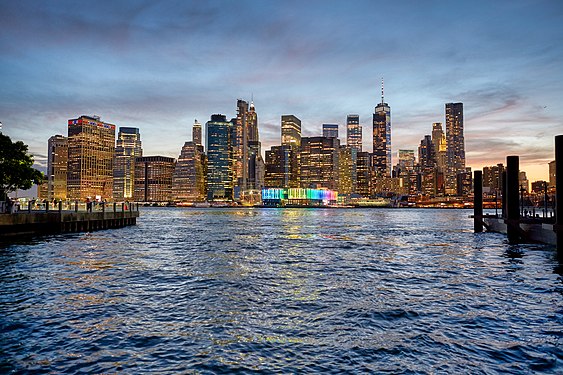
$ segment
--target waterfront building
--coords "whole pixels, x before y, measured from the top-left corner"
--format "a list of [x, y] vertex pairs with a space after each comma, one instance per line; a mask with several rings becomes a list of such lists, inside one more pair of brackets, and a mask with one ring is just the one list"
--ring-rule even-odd
[[551, 187], [555, 187], [556, 185], [556, 161], [554, 160], [548, 163], [549, 169], [549, 186]]
[[299, 147], [301, 144], [301, 120], [293, 115], [281, 115], [281, 145], [288, 145], [292, 147]]
[[207, 172], [207, 199], [210, 201], [232, 201], [234, 198], [234, 170], [235, 164], [233, 156], [232, 138], [233, 134], [233, 126], [232, 122], [227, 121], [225, 116], [220, 114], [214, 114], [206, 124], [206, 144], [208, 165]]
[[138, 128], [128, 127], [120, 127], [119, 129], [115, 153], [113, 176], [113, 196], [116, 201], [132, 200], [134, 195], [134, 188], [135, 158], [142, 156], [142, 147], [139, 130]]
[[364, 197], [369, 197], [371, 193], [372, 172], [373, 170], [371, 162], [372, 160], [371, 154], [368, 152], [358, 152], [356, 162], [356, 193]]
[[391, 157], [391, 121], [390, 106], [384, 101], [383, 84], [382, 82], [382, 93], [381, 102], [375, 108], [373, 116], [373, 165], [374, 171], [377, 177], [391, 177], [392, 160]]
[[196, 118], [195, 120], [192, 129], [192, 141], [197, 145], [202, 145], [202, 129], [201, 122], [200, 124]]
[[520, 189], [524, 189], [524, 192], [528, 193], [529, 191], [529, 181], [526, 175], [526, 172], [524, 171], [519, 171], [519, 185]]
[[338, 170], [339, 170], [338, 189], [339, 195], [350, 195], [356, 191], [356, 183], [357, 177], [356, 173], [357, 157], [357, 152], [356, 148], [348, 145], [341, 145], [339, 149]]
[[346, 121], [347, 127], [347, 145], [355, 148], [357, 152], [362, 152], [362, 127], [359, 119], [359, 115], [355, 114], [349, 114]]
[[47, 183], [44, 184], [47, 189], [45, 196], [48, 200], [65, 200], [67, 196], [68, 148], [68, 138], [61, 135], [56, 135], [49, 138], [48, 142], [47, 165]]
[[338, 188], [339, 171], [338, 166], [339, 149], [340, 143], [337, 138], [317, 137], [301, 137], [299, 172], [300, 184], [302, 188], [325, 188], [335, 190]]
[[505, 169], [502, 163], [500, 163], [495, 166], [487, 166], [483, 167], [483, 190], [488, 192], [492, 194], [496, 193], [501, 195], [502, 189], [502, 176]]
[[298, 187], [298, 172], [296, 158], [299, 150], [288, 145], [282, 145], [280, 146], [272, 146], [270, 150], [266, 151], [264, 186], [272, 188], [280, 187]]
[[471, 194], [473, 185], [472, 175], [471, 168], [467, 167], [464, 171], [457, 174], [456, 177], [456, 185], [457, 189], [456, 194], [458, 196], [467, 196]]
[[143, 156], [135, 158], [135, 185], [134, 200], [138, 202], [170, 202], [172, 199], [172, 180], [175, 167], [175, 159], [163, 156]]
[[203, 151], [203, 146], [197, 144], [193, 141], [189, 142], [185, 142], [177, 161], [175, 167], [172, 180], [172, 200], [176, 202], [200, 202], [205, 201], [206, 197], [205, 185], [206, 167], [206, 157]]
[[329, 137], [338, 138], [338, 124], [322, 124], [322, 136], [325, 137]]
[[338, 192], [332, 190], [326, 189], [298, 188], [264, 188], [261, 195], [263, 205], [271, 207], [296, 206], [325, 206], [335, 204], [338, 200]]
[[456, 194], [459, 190], [456, 185], [457, 181], [457, 174], [461, 173], [465, 173], [465, 161], [464, 124], [463, 107], [463, 103], [448, 103], [445, 105], [446, 115], [446, 139], [447, 155], [446, 178], [445, 188], [447, 194]]
[[89, 116], [83, 115], [78, 118], [68, 120], [68, 160], [67, 183], [67, 198], [73, 200], [99, 199], [106, 200], [113, 198], [113, 170], [115, 146], [115, 125], [101, 121], [99, 116]]

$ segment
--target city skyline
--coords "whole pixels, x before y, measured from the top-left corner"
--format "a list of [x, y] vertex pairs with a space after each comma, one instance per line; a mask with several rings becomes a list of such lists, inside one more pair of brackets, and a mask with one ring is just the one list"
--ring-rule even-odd
[[[463, 102], [467, 166], [477, 169], [505, 162], [506, 155], [521, 155], [521, 168], [528, 173], [529, 180], [548, 179], [548, 162], [553, 160], [553, 137], [563, 129], [563, 109], [558, 108], [563, 73], [558, 63], [563, 55], [561, 21], [563, 5], [555, 2], [499, 2], [482, 7], [477, 2], [445, 7], [434, 1], [429, 4], [381, 4], [373, 2], [309, 2], [306, 7], [294, 2], [178, 3], [126, 2], [85, 5], [72, 2], [43, 3], [34, 1], [3, 4], [0, 67], [4, 84], [0, 91], [0, 115], [4, 133], [29, 145], [39, 167], [47, 167], [47, 138], [64, 133], [67, 119], [82, 115], [100, 115], [102, 119], [119, 127], [137, 127], [143, 135], [144, 154], [177, 157], [182, 145], [191, 139], [193, 119], [208, 120], [213, 113], [223, 113], [229, 118], [236, 114], [235, 98], [255, 102], [263, 151], [280, 144], [281, 115], [293, 114], [301, 120], [303, 137], [321, 136], [323, 123], [339, 124], [342, 141], [348, 114], [358, 114], [363, 128], [363, 150], [371, 151], [371, 117], [378, 102], [381, 76], [385, 77], [385, 99], [392, 108], [392, 151], [394, 161], [399, 149], [416, 150], [421, 138], [430, 133], [434, 122], [445, 122], [444, 103]], [[388, 16], [374, 24], [373, 12], [385, 12]]]

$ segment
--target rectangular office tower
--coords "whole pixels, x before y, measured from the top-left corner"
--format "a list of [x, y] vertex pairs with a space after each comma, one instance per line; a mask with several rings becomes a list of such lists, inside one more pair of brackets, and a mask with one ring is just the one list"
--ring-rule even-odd
[[182, 148], [176, 164], [172, 182], [172, 200], [176, 202], [182, 202], [189, 203], [206, 201], [205, 188], [206, 158], [203, 150], [203, 146], [197, 144], [194, 141], [186, 142]]
[[375, 108], [373, 116], [373, 166], [376, 176], [387, 177], [391, 177], [391, 168], [392, 164], [391, 155], [391, 127], [390, 108], [388, 104], [384, 102], [384, 99], [382, 95], [382, 102], [378, 104]]
[[68, 138], [61, 135], [56, 135], [49, 138], [48, 143], [48, 160], [47, 175], [48, 179], [47, 190], [47, 199], [51, 201], [52, 199], [61, 200], [65, 200], [67, 197], [67, 180], [68, 146]]
[[448, 103], [445, 105], [446, 127], [446, 145], [447, 151], [446, 182], [445, 184], [446, 194], [456, 195], [458, 191], [457, 184], [457, 175], [465, 172], [464, 126], [463, 113], [463, 103]]
[[113, 164], [115, 148], [115, 125], [107, 123], [101, 121], [99, 116], [87, 116], [83, 115], [78, 118], [68, 120], [68, 161], [67, 184], [67, 198], [73, 200], [97, 199], [111, 200], [113, 196]]
[[114, 181], [113, 195], [116, 201], [132, 200], [134, 196], [135, 172], [135, 159], [142, 156], [142, 147], [139, 130], [138, 128], [128, 127], [119, 127], [117, 143], [115, 150]]
[[339, 186], [339, 156], [340, 146], [338, 138], [328, 137], [304, 137], [301, 139], [299, 171], [300, 184], [302, 188], [326, 188], [332, 190], [337, 190]]
[[347, 145], [356, 149], [357, 152], [362, 152], [362, 127], [359, 120], [359, 115], [353, 114], [347, 115]]
[[323, 137], [327, 137], [338, 138], [338, 124], [323, 124], [322, 127], [322, 135]]
[[234, 197], [233, 195], [235, 174], [234, 173], [235, 161], [233, 149], [232, 136], [234, 136], [232, 129], [233, 125], [232, 122], [227, 121], [225, 116], [220, 114], [214, 114], [206, 124], [207, 154], [208, 161], [207, 178], [207, 201], [232, 201]]
[[163, 156], [144, 156], [135, 158], [135, 189], [134, 200], [138, 202], [170, 202], [172, 199], [172, 180], [175, 167], [175, 159]]
[[282, 115], [281, 120], [281, 145], [288, 145], [292, 147], [299, 147], [301, 144], [301, 120], [293, 115]]

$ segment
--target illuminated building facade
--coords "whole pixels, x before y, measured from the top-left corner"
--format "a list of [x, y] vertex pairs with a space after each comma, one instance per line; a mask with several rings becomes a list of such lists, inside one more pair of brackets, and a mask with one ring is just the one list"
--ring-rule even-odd
[[447, 143], [445, 134], [442, 127], [442, 123], [436, 122], [438, 123], [433, 123], [432, 134], [432, 141], [434, 148], [434, 152], [436, 161], [436, 165], [440, 173], [446, 172], [447, 160]]
[[49, 138], [48, 142], [47, 167], [47, 187], [47, 192], [45, 198], [51, 201], [54, 199], [59, 200], [65, 200], [67, 197], [67, 180], [68, 148], [68, 139], [61, 135], [56, 135]]
[[340, 195], [350, 195], [356, 191], [356, 182], [357, 178], [356, 171], [356, 166], [357, 152], [356, 148], [348, 145], [341, 145], [339, 149], [339, 168], [338, 191]]
[[170, 202], [172, 199], [172, 180], [175, 167], [175, 159], [163, 156], [144, 156], [135, 158], [135, 187], [134, 200], [138, 202]]
[[364, 197], [369, 197], [371, 194], [372, 172], [373, 170], [371, 162], [372, 158], [370, 152], [358, 152], [357, 154], [356, 175], [357, 173], [356, 189], [356, 193]]
[[248, 152], [248, 162], [246, 188], [252, 190], [258, 190], [264, 188], [264, 179], [265, 167], [261, 152], [261, 144], [259, 139], [258, 124], [258, 118], [253, 101], [251, 101], [247, 115], [247, 129], [248, 138], [247, 142]]
[[202, 145], [202, 129], [201, 122], [200, 124], [196, 118], [195, 120], [192, 129], [192, 138], [193, 142], [197, 145]]
[[203, 151], [203, 146], [197, 144], [193, 141], [189, 142], [185, 142], [177, 161], [175, 167], [172, 180], [172, 200], [176, 202], [200, 202], [205, 201], [206, 197], [205, 185], [206, 169], [206, 157]]
[[135, 158], [142, 156], [142, 147], [139, 130], [138, 128], [126, 127], [120, 127], [118, 133], [117, 144], [115, 150], [113, 185], [113, 196], [116, 201], [132, 200], [134, 196], [134, 187], [135, 181], [134, 177], [135, 171]]
[[551, 187], [555, 187], [556, 185], [556, 161], [554, 160], [548, 163], [549, 171], [549, 186]]
[[376, 176], [387, 177], [391, 177], [392, 158], [391, 153], [391, 117], [390, 108], [388, 104], [384, 102], [383, 87], [382, 83], [382, 95], [381, 102], [375, 108], [373, 116], [373, 166]]
[[464, 132], [463, 103], [448, 103], [445, 105], [446, 109], [446, 130], [447, 152], [446, 182], [445, 187], [447, 194], [456, 194], [459, 190], [456, 186], [457, 181], [456, 176], [459, 173], [465, 173], [465, 157]]
[[414, 171], [415, 161], [415, 155], [414, 150], [407, 150], [403, 149], [398, 151], [398, 165], [397, 176], [405, 176], [409, 173], [411, 173]]
[[84, 116], [68, 120], [68, 160], [67, 183], [67, 198], [74, 200], [94, 199], [98, 197], [103, 200], [111, 200], [113, 196], [113, 170], [115, 146], [115, 125], [102, 122], [98, 116]]
[[333, 190], [337, 190], [339, 182], [339, 172], [338, 165], [340, 143], [337, 138], [317, 137], [301, 137], [299, 172], [300, 184], [302, 188], [325, 188]]
[[237, 114], [236, 118], [232, 119], [233, 133], [231, 140], [232, 142], [232, 150], [234, 161], [233, 170], [235, 181], [235, 186], [241, 190], [245, 190], [248, 176], [248, 123], [247, 114], [249, 109], [246, 101], [239, 99], [237, 102]]
[[234, 132], [232, 130], [233, 127], [232, 122], [227, 121], [225, 115], [214, 114], [206, 124], [206, 136], [208, 164], [207, 173], [207, 201], [232, 201], [234, 197], [233, 195], [234, 185], [234, 170], [235, 164], [233, 155], [232, 138]]
[[288, 145], [292, 147], [299, 147], [301, 144], [301, 120], [293, 115], [281, 115], [281, 145]]
[[488, 188], [489, 192], [492, 194], [496, 192], [498, 194], [502, 194], [502, 183], [503, 173], [505, 170], [504, 166], [501, 162], [495, 166], [489, 166], [483, 167], [483, 189]]
[[437, 173], [435, 153], [434, 144], [433, 144], [431, 135], [425, 135], [424, 139], [421, 142], [418, 149], [420, 171], [422, 175], [421, 188], [423, 194], [430, 196], [436, 196], [436, 185]]
[[329, 137], [338, 138], [338, 124], [323, 124], [322, 127], [322, 136], [325, 137]]
[[335, 204], [338, 199], [338, 192], [332, 190], [324, 189], [294, 188], [266, 188], [262, 190], [262, 201], [265, 206], [279, 207], [282, 206], [321, 206]]
[[459, 196], [467, 196], [471, 194], [472, 190], [473, 184], [471, 168], [467, 167], [464, 171], [457, 174], [456, 177], [456, 184], [457, 190], [456, 194]]
[[353, 114], [349, 114], [347, 117], [347, 145], [355, 148], [357, 152], [362, 152], [362, 127], [360, 124], [359, 115]]
[[273, 188], [280, 187], [298, 187], [298, 174], [296, 158], [297, 158], [297, 149], [288, 145], [282, 145], [280, 146], [272, 146], [270, 150], [266, 151], [264, 186]]

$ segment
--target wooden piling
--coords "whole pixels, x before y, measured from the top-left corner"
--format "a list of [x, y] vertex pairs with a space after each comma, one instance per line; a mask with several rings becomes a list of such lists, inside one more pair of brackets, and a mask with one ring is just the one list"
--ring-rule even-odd
[[507, 156], [506, 181], [506, 213], [507, 235], [509, 243], [513, 244], [518, 242], [519, 238], [519, 162], [519, 156]]
[[556, 243], [558, 256], [559, 260], [563, 260], [563, 135], [557, 135], [555, 138], [555, 148], [556, 180], [556, 221], [553, 228], [556, 233]]
[[483, 231], [483, 178], [482, 171], [474, 171], [474, 232], [479, 233]]

